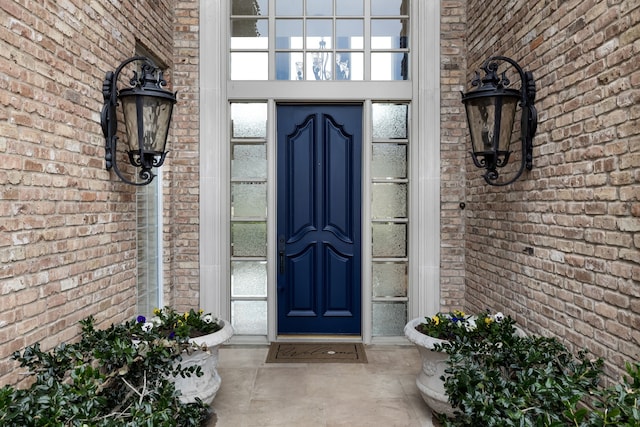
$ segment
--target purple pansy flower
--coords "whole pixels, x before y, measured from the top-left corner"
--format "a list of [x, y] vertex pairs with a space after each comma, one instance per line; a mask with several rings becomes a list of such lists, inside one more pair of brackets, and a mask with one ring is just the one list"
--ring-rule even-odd
[[141, 315], [137, 317], [137, 322], [140, 323], [145, 323], [146, 321], [146, 317]]

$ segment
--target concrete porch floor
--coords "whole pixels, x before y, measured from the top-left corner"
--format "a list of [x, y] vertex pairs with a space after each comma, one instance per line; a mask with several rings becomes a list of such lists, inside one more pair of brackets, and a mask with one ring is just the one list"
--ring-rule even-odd
[[312, 363], [265, 363], [268, 346], [225, 346], [220, 349], [219, 372], [222, 378], [221, 387], [212, 405], [216, 416], [207, 427], [293, 426], [297, 427], [372, 426], [424, 427], [433, 425], [430, 411], [420, 396], [415, 384], [416, 376], [422, 365], [417, 349], [412, 346], [374, 345], [366, 347], [368, 364]]

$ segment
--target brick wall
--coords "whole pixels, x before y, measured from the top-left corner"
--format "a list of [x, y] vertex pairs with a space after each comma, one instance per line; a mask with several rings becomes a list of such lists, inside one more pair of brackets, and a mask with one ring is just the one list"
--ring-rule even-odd
[[98, 122], [103, 100], [101, 90], [105, 72], [116, 68], [120, 62], [135, 53], [136, 41], [167, 64], [171, 65], [173, 8], [170, 0], [113, 1], [97, 0], [90, 2], [75, 0], [40, 2], [25, 0], [7, 0], [0, 3], [0, 384], [17, 382], [21, 376], [9, 357], [12, 352], [39, 341], [45, 349], [74, 338], [79, 330], [77, 321], [92, 314], [102, 323], [118, 322], [135, 314], [135, 217], [134, 188], [121, 183], [114, 174], [104, 169], [104, 139]]
[[[638, 360], [640, 342], [640, 74], [637, 59], [640, 48], [640, 4], [636, 1], [569, 0], [565, 1], [501, 0], [490, 4], [477, 0], [468, 2], [468, 79], [483, 60], [494, 53], [509, 56], [534, 73], [538, 90], [539, 127], [534, 142], [534, 169], [512, 185], [500, 188], [484, 185], [480, 171], [467, 160], [466, 279], [468, 308], [500, 310], [513, 316], [531, 332], [562, 337], [565, 342], [576, 349], [586, 347], [594, 354], [606, 358], [608, 375], [615, 378], [625, 361]], [[532, 247], [532, 255], [524, 251]]]
[[165, 238], [170, 246], [170, 259], [165, 259], [165, 277], [169, 277], [171, 295], [168, 301], [178, 309], [184, 311], [199, 306], [199, 114], [199, 1], [175, 1], [174, 42], [175, 46], [174, 55], [175, 70], [174, 75], [174, 88], [179, 91], [179, 112], [174, 119], [174, 141], [170, 169], [170, 193], [165, 195], [165, 214], [169, 214], [170, 220], [166, 221]]
[[466, 136], [464, 107], [460, 101], [460, 93], [464, 88], [466, 80], [466, 48], [464, 44], [466, 27], [465, 18], [465, 9], [466, 1], [458, 0], [443, 0], [441, 4], [441, 51], [440, 55], [441, 107], [441, 261], [441, 281], [440, 304], [443, 311], [463, 308], [465, 291], [464, 282], [464, 231], [465, 213], [460, 204], [465, 202], [465, 162], [467, 151], [464, 145], [459, 142]]

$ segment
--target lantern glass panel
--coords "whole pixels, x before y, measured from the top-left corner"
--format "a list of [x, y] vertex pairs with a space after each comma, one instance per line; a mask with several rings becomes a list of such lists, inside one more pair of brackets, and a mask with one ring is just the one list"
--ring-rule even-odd
[[[519, 98], [516, 96], [505, 96], [500, 99], [502, 103], [500, 123], [500, 134], [498, 150], [500, 152], [508, 152], [512, 133], [517, 103]], [[498, 110], [496, 113], [500, 113]]]
[[127, 96], [121, 98], [121, 101], [123, 110], [127, 136], [127, 141], [129, 146], [129, 150], [134, 151], [139, 150], [138, 133], [138, 112], [136, 100], [137, 96]]
[[172, 101], [164, 98], [150, 97], [143, 97], [143, 116], [144, 120], [143, 141], [143, 150], [150, 151], [161, 155], [165, 150], [165, 146], [168, 134], [173, 105]]
[[494, 147], [495, 119], [496, 118], [495, 111], [495, 97], [482, 97], [469, 100], [466, 108], [468, 121], [473, 147], [474, 153], [484, 153], [493, 151]]
[[[137, 95], [123, 97], [122, 102], [129, 146], [131, 151], [137, 151], [141, 149], [146, 152], [151, 152], [160, 155], [164, 152], [172, 112], [173, 104], [171, 99], [154, 96], [143, 96]], [[140, 109], [142, 112], [142, 117], [141, 124], [138, 115]], [[142, 141], [140, 141], [140, 135], [142, 135]]]

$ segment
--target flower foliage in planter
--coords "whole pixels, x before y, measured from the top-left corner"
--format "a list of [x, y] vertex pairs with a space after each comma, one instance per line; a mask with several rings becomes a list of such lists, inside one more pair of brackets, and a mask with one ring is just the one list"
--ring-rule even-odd
[[189, 338], [193, 338], [209, 334], [216, 332], [222, 328], [220, 321], [209, 313], [205, 315], [203, 310], [196, 311], [192, 309], [184, 314], [180, 314], [170, 307], [165, 307], [161, 309], [155, 308], [153, 314], [155, 315], [148, 320], [143, 316], [138, 316], [135, 323], [139, 328], [133, 332], [138, 336], [148, 336], [149, 333], [157, 333], [164, 337], [182, 342], [186, 342]]
[[187, 404], [181, 403], [171, 378], [176, 375], [188, 376], [201, 374], [196, 367], [184, 369], [177, 363], [186, 344], [153, 333], [139, 340], [132, 340], [132, 336], [138, 336], [145, 322], [130, 321], [122, 325], [114, 325], [104, 330], [95, 330], [93, 317], [81, 321], [82, 331], [81, 340], [73, 344], [61, 344], [49, 352], [42, 352], [38, 343], [26, 348], [22, 353], [17, 352], [12, 356], [28, 369], [32, 378], [30, 388], [22, 389], [6, 386], [0, 389], [0, 425], [20, 427], [41, 426], [110, 426], [200, 426], [209, 415], [209, 407], [201, 402]]
[[492, 314], [488, 311], [475, 315], [468, 315], [461, 311], [455, 311], [448, 313], [438, 313], [434, 316], [425, 318], [425, 321], [417, 326], [416, 330], [432, 337], [447, 341], [456, 339], [481, 341], [490, 337], [501, 336], [513, 333], [513, 327], [514, 323], [511, 319], [507, 318], [501, 313]]

